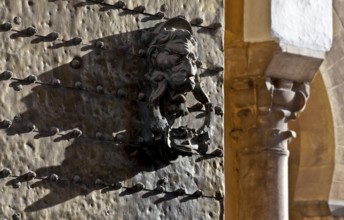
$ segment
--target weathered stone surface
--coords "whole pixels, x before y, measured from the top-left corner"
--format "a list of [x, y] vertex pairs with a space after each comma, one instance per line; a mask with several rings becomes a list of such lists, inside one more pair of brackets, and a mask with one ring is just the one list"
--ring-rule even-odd
[[251, 1], [245, 0], [244, 3], [244, 42], [258, 42], [271, 41], [273, 40], [271, 32], [271, 0], [259, 0]]
[[[250, 140], [254, 141], [248, 133], [241, 128], [245, 127], [249, 127], [256, 124], [256, 119], [250, 110], [255, 108], [257, 100], [256, 97], [257, 89], [257, 85], [261, 85], [264, 79], [264, 72], [277, 46], [275, 42], [255, 43], [250, 43], [234, 42], [229, 39], [233, 36], [226, 35], [228, 38], [226, 48], [226, 72], [225, 76], [226, 82], [226, 110], [225, 119], [226, 129], [225, 133], [230, 135], [225, 136], [227, 147], [225, 152], [226, 158], [226, 219], [239, 219], [239, 208], [241, 203], [239, 199], [239, 189], [238, 180], [239, 176], [238, 151], [244, 147], [245, 140]], [[236, 114], [241, 110], [241, 114]]]
[[[12, 170], [13, 177], [0, 179], [0, 217], [10, 219], [16, 214], [25, 219], [221, 219], [224, 211], [223, 199], [214, 194], [223, 195], [223, 157], [205, 157], [197, 155], [182, 158], [178, 163], [166, 165], [148, 163], [152, 159], [142, 158], [133, 150], [128, 155], [126, 143], [138, 136], [140, 124], [138, 97], [141, 91], [135, 84], [145, 69], [145, 60], [135, 54], [141, 49], [139, 39], [142, 29], [151, 27], [161, 21], [151, 17], [127, 12], [84, 1], [0, 1], [0, 18], [3, 23], [7, 21], [12, 22], [14, 31], [0, 31], [0, 72], [11, 70], [15, 78], [24, 79], [31, 74], [37, 77], [38, 81], [52, 84], [43, 85], [21, 81], [17, 84], [12, 80], [1, 80], [0, 107], [0, 120], [8, 119], [13, 123], [9, 129], [0, 129], [0, 169], [8, 167]], [[128, 8], [145, 5], [146, 11], [154, 14], [159, 11], [162, 4], [167, 4], [165, 13], [166, 17], [173, 17], [183, 13], [189, 21], [198, 17], [203, 17], [205, 26], [223, 21], [223, 2], [219, 0], [207, 0], [197, 1], [198, 8], [195, 10], [196, 1], [165, 1], [132, 0], [125, 2]], [[223, 32], [221, 28], [215, 31], [203, 28], [192, 27], [199, 44], [199, 55], [205, 67], [223, 66]], [[223, 83], [222, 74], [200, 68], [199, 72], [204, 89], [215, 106], [223, 106], [222, 87]], [[214, 136], [209, 152], [219, 148], [223, 149], [223, 131], [222, 116], [218, 115], [215, 117]], [[184, 188], [187, 194], [178, 197], [173, 193], [165, 193], [159, 194], [145, 189], [155, 190], [158, 179], [167, 178], [166, 191], [174, 192], [179, 188]], [[54, 31], [59, 33], [58, 40], [14, 32], [26, 29], [31, 26], [37, 27], [37, 35], [46, 36]], [[196, 125], [204, 118], [199, 111], [178, 123]], [[28, 181], [16, 176], [22, 176], [30, 170], [34, 171], [38, 178]], [[136, 193], [131, 187], [142, 182], [145, 188]], [[201, 189], [205, 196], [198, 198], [191, 195]], [[32, 133], [28, 131], [27, 123], [35, 125]], [[54, 135], [50, 132], [52, 127], [58, 128], [59, 133]], [[59, 179], [53, 182], [50, 177], [55, 173]], [[192, 99], [187, 97], [189, 106], [193, 105]], [[82, 133], [73, 131], [78, 128]], [[75, 40], [77, 36], [83, 41]]]
[[278, 78], [282, 79], [286, 79], [298, 82], [308, 82], [312, 81], [320, 66], [323, 60], [316, 58], [297, 55], [292, 54], [288, 53], [276, 53], [273, 57], [269, 65], [266, 70], [266, 76]]

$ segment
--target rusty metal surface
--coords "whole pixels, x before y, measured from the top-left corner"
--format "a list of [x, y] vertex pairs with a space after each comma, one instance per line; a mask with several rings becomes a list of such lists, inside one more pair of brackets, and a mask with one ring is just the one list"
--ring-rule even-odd
[[[136, 137], [141, 123], [138, 113], [138, 102], [140, 90], [132, 85], [145, 68], [145, 61], [137, 55], [140, 48], [139, 40], [142, 29], [149, 28], [162, 21], [151, 16], [133, 13], [81, 0], [18, 1], [0, 0], [0, 23], [12, 22], [12, 31], [7, 31], [3, 25], [0, 34], [0, 74], [9, 69], [13, 74], [12, 80], [0, 80], [0, 121], [11, 120], [12, 126], [0, 129], [0, 170], [7, 167], [12, 171], [12, 176], [0, 178], [0, 217], [7, 219], [15, 218], [30, 219], [221, 219], [223, 214], [223, 158], [213, 155], [185, 157], [173, 164], [151, 163], [151, 159], [143, 158], [134, 151], [128, 151], [125, 143]], [[201, 17], [205, 26], [223, 22], [223, 2], [219, 0], [167, 1], [129, 0], [125, 3], [129, 9], [144, 4], [147, 12], [154, 14], [162, 9], [167, 18], [182, 14], [190, 21], [195, 18]], [[198, 41], [199, 56], [205, 68], [213, 69], [223, 65], [222, 29], [207, 29], [193, 26], [193, 32]], [[223, 105], [222, 72], [199, 69], [203, 87], [212, 103], [221, 109]], [[209, 152], [219, 148], [223, 149], [223, 120], [221, 114], [215, 116], [214, 136]], [[204, 115], [195, 113], [178, 123], [197, 127]], [[164, 177], [167, 182], [161, 194], [154, 190]], [[31, 36], [27, 28], [32, 26], [37, 29], [36, 35]], [[30, 83], [29, 74], [37, 77], [37, 83]], [[83, 132], [80, 137], [73, 136], [75, 128]], [[37, 176], [31, 180], [28, 171], [33, 171]], [[203, 196], [191, 195], [201, 189]], [[83, 42], [70, 41], [79, 36]], [[143, 183], [144, 190], [140, 190], [138, 183]], [[188, 98], [188, 105], [193, 106], [192, 99]], [[20, 83], [15, 79], [27, 79]], [[57, 31], [58, 37], [53, 34], [46, 36]]]

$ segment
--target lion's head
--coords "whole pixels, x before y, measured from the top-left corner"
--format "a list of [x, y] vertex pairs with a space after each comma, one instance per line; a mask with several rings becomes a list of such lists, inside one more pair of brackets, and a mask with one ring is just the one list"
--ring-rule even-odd
[[195, 86], [195, 79], [197, 71], [196, 62], [198, 58], [197, 47], [197, 42], [193, 36], [190, 24], [186, 21], [180, 18], [176, 18], [173, 20], [169, 21], [158, 27], [158, 31], [149, 45], [147, 52], [147, 59], [149, 63], [149, 71], [147, 75], [151, 83], [152, 91], [150, 97], [150, 103], [157, 104], [163, 99], [169, 106], [164, 106], [166, 114], [177, 114], [181, 112], [180, 105], [186, 101], [185, 93], [192, 91]]

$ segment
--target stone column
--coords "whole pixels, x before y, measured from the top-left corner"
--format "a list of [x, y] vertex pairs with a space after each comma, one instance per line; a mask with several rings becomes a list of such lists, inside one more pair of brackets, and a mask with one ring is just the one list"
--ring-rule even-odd
[[264, 85], [260, 87], [257, 92], [257, 104], [256, 109], [251, 110], [245, 109], [238, 112], [239, 116], [245, 114], [252, 114], [256, 120], [256, 126], [245, 129], [248, 137], [244, 144], [247, 145], [238, 152], [239, 170], [240, 207], [239, 214], [240, 220], [248, 220], [252, 219], [263, 220], [267, 219], [280, 220], [288, 220], [288, 158], [289, 154], [288, 147], [288, 142], [292, 137], [296, 137], [296, 133], [288, 129], [288, 122], [293, 119], [296, 119], [296, 114], [304, 109], [309, 93], [309, 88], [308, 83], [300, 83], [287, 80], [267, 77]]
[[[280, 220], [289, 219], [288, 214], [288, 140], [296, 134], [288, 129], [288, 122], [296, 118], [296, 114], [304, 109], [308, 95], [308, 83], [311, 82], [321, 63], [332, 44], [332, 0], [317, 1], [295, 0], [262, 0], [252, 1], [244, 0], [244, 42], [262, 42], [274, 39], [279, 43], [281, 52], [275, 53], [263, 77], [265, 83], [253, 81], [251, 76], [259, 71], [251, 66], [243, 71], [245, 75], [241, 76], [241, 84], [245, 84], [246, 90], [238, 93], [242, 99], [233, 105], [235, 112], [232, 121], [231, 137], [235, 146], [230, 146], [237, 150], [239, 197], [239, 220], [246, 220], [257, 219]], [[262, 57], [253, 57], [249, 53], [247, 60], [261, 60]]]

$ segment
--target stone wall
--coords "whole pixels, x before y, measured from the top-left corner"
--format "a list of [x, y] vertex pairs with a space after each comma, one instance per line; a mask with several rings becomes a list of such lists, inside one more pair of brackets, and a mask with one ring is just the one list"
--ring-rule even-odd
[[[223, 89], [222, 69], [223, 63], [223, 30], [218, 24], [223, 23], [223, 0], [167, 0], [163, 1], [125, 0], [126, 7], [132, 9], [143, 4], [150, 15], [111, 7], [116, 1], [105, 1], [105, 5], [98, 1], [34, 0], [16, 1], [5, 0], [0, 2], [0, 19], [2, 24], [0, 35], [0, 89], [0, 119], [2, 127], [0, 131], [0, 171], [0, 217], [6, 219], [190, 219], [222, 219], [224, 213], [223, 190], [224, 168], [221, 152], [223, 148], [223, 125], [222, 121]], [[199, 59], [204, 63], [198, 72], [203, 87], [217, 111], [213, 128], [214, 137], [207, 154], [181, 158], [178, 162], [171, 164], [161, 163], [141, 153], [140, 149], [129, 147], [128, 143], [138, 138], [142, 124], [139, 112], [141, 107], [147, 105], [140, 93], [139, 85], [147, 69], [147, 62], [139, 54], [143, 30], [165, 20], [153, 15], [160, 11], [168, 18], [184, 14], [187, 21], [202, 17], [204, 27], [193, 26], [192, 30], [198, 42]], [[204, 121], [204, 112], [196, 112], [179, 121], [180, 125], [197, 126]], [[188, 107], [196, 103], [189, 94], [187, 100]], [[13, 72], [12, 79], [6, 80], [9, 74], [6, 70]], [[13, 30], [8, 30], [10, 25], [4, 22], [11, 22]], [[164, 189], [154, 190], [165, 183]], [[8, 176], [5, 168], [13, 172]], [[215, 150], [221, 154], [211, 154]]]

